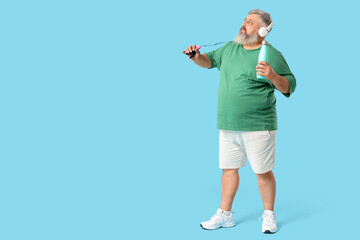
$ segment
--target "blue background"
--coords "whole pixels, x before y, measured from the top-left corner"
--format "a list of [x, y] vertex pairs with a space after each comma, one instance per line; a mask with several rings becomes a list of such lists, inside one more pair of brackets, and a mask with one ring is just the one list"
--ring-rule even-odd
[[[87, 239], [215, 239], [221, 238], [254, 239], [336, 239], [356, 236], [358, 223], [359, 181], [357, 175], [359, 165], [359, 99], [358, 55], [357, 6], [354, 1], [216, 1], [102, 1], [1, 1], [0, 8], [1, 45], [0, 64], [0, 239]], [[198, 224], [214, 214], [220, 203], [220, 189], [221, 171], [218, 167], [218, 130], [216, 126], [216, 111], [219, 70], [200, 68], [181, 53], [191, 44], [208, 44], [233, 40], [249, 10], [259, 8], [269, 12], [274, 20], [274, 28], [266, 39], [283, 54], [297, 79], [297, 89], [289, 99], [276, 91], [279, 124], [275, 173], [277, 184], [276, 214], [280, 231], [273, 235], [261, 234], [261, 224], [258, 220], [263, 208], [254, 173], [249, 166], [240, 170], [240, 186], [233, 205], [236, 227], [211, 231], [202, 230]], [[213, 50], [220, 46], [201, 49], [202, 53]]]

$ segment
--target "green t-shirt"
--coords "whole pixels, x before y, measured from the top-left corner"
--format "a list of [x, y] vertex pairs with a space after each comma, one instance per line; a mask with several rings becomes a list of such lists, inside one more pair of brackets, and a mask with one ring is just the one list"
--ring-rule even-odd
[[[220, 79], [218, 93], [217, 118], [217, 128], [221, 129], [239, 131], [248, 131], [275, 130], [278, 128], [276, 106], [276, 99], [274, 93], [275, 88], [271, 81], [266, 79], [262, 80], [256, 78], [256, 66], [258, 63], [258, 56], [261, 47], [250, 50], [244, 49], [242, 45], [234, 42], [230, 42], [214, 51], [205, 53], [212, 62], [211, 68], [217, 67], [220, 71]], [[290, 94], [284, 94], [287, 98], [293, 93], [296, 87], [296, 80], [289, 67], [285, 59], [279, 51], [270, 44], [268, 46], [269, 63], [276, 73], [287, 78], [289, 82]]]

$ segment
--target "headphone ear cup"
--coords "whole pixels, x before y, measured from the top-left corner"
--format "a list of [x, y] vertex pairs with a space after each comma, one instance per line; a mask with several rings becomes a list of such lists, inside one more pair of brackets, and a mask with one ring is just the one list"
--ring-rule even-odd
[[258, 34], [262, 37], [266, 37], [268, 34], [268, 32], [266, 28], [265, 27], [261, 27], [258, 32], [260, 33]]

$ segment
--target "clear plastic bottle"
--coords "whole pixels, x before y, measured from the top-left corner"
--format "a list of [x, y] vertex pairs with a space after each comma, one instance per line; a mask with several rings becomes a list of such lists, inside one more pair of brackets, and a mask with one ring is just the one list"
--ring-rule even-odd
[[[268, 62], [268, 42], [264, 40], [263, 42], [262, 40], [262, 45], [260, 50], [258, 58], [258, 62], [263, 61]], [[260, 75], [256, 74], [257, 78], [260, 79], [266, 79], [265, 77]]]

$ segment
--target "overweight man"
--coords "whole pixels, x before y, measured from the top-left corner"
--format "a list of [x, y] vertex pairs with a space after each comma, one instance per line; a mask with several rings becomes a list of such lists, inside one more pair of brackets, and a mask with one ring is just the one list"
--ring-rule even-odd
[[[269, 58], [268, 62], [258, 62], [258, 56], [262, 44], [273, 25], [270, 15], [266, 12], [258, 9], [253, 9], [245, 19], [237, 36], [231, 41], [216, 50], [202, 54], [196, 49], [196, 45], [190, 46], [183, 53], [190, 55], [194, 50], [196, 54], [191, 58], [194, 63], [204, 68], [218, 68], [220, 72], [220, 77], [218, 93], [217, 118], [217, 126], [219, 130], [219, 166], [222, 170], [221, 191], [221, 203], [216, 213], [207, 221], [203, 222], [199, 225], [205, 229], [211, 230], [223, 227], [233, 227], [235, 224], [231, 210], [233, 201], [239, 185], [238, 169], [246, 165], [247, 158], [257, 177], [258, 184], [264, 207], [264, 212], [261, 217], [262, 223], [262, 233], [275, 233], [277, 229], [274, 206], [276, 191], [276, 184], [273, 172], [275, 162], [277, 119], [275, 89], [279, 91], [286, 97], [290, 97], [296, 87], [296, 80], [282, 54], [269, 43], [268, 50]], [[258, 79], [256, 74], [266, 77], [266, 79]]]

